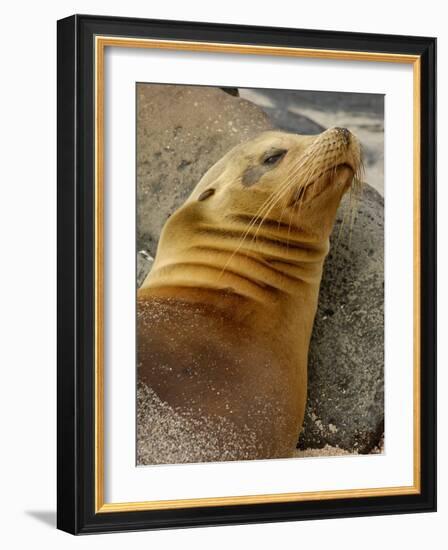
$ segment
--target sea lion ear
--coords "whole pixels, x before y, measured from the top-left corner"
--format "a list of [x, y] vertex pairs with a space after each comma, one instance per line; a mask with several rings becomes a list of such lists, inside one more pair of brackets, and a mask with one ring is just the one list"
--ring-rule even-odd
[[198, 198], [198, 199], [196, 200], [201, 201], [205, 200], [211, 196], [215, 193], [215, 189], [209, 188], [201, 193]]

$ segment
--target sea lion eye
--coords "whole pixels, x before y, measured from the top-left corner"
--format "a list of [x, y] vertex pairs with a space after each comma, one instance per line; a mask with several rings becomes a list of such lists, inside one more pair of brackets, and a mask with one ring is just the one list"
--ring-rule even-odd
[[266, 165], [273, 165], [277, 163], [286, 153], [286, 150], [281, 150], [283, 151], [278, 151], [268, 156], [263, 160], [263, 164]]
[[197, 200], [200, 201], [202, 201], [213, 195], [215, 192], [215, 190], [213, 189], [207, 189], [201, 193]]

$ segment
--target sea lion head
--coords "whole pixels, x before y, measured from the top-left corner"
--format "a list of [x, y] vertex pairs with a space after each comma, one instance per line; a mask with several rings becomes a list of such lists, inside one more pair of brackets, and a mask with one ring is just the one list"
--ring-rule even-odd
[[[323, 261], [328, 251], [330, 235], [342, 196], [349, 190], [356, 191], [361, 167], [361, 149], [358, 139], [346, 128], [332, 128], [318, 135], [307, 136], [277, 131], [265, 132], [254, 138], [233, 148], [206, 172], [187, 200], [167, 221], [162, 232], [153, 269], [143, 286], [166, 284], [169, 271], [170, 280], [183, 285], [189, 284], [200, 279], [205, 284], [234, 288], [235, 278], [237, 283], [256, 277], [258, 286], [292, 289], [290, 265], [299, 267], [291, 276], [318, 284]], [[276, 261], [290, 264], [285, 270], [282, 265], [272, 265]], [[222, 272], [218, 278], [213, 271]], [[226, 272], [226, 282], [221, 275]]]
[[197, 186], [186, 204], [197, 202], [205, 217], [216, 215], [219, 219], [222, 214], [235, 219], [253, 223], [256, 228], [270, 225], [273, 220], [278, 226], [287, 225], [292, 236], [321, 241], [329, 237], [337, 209], [344, 193], [350, 189], [354, 190], [361, 167], [361, 151], [358, 139], [347, 128], [332, 128], [318, 135], [309, 136], [275, 131], [264, 132], [255, 138], [232, 149], [206, 173]]

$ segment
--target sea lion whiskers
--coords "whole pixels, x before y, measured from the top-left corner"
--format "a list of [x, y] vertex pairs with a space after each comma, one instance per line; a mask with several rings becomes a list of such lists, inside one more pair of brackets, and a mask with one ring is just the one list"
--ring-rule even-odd
[[[270, 208], [266, 211], [263, 218], [258, 226], [253, 238], [256, 241], [258, 233], [263, 224], [263, 220], [267, 217], [275, 206], [285, 195], [289, 189], [292, 184], [294, 176], [298, 173], [301, 163], [298, 163], [293, 173], [289, 174], [287, 178], [285, 178], [285, 182], [281, 185], [281, 189], [277, 192], [275, 201], [271, 204]], [[286, 206], [284, 204], [282, 211], [281, 218], [283, 215], [283, 210]], [[288, 238], [286, 242], [288, 246]]]
[[235, 254], [240, 250], [245, 240], [249, 233], [250, 229], [254, 226], [262, 211], [266, 204], [272, 199], [272, 195], [265, 200], [259, 209], [252, 218], [248, 225], [239, 242], [236, 248], [229, 258], [227, 263], [224, 266], [220, 274], [219, 279], [225, 271], [227, 266], [230, 262]]
[[[349, 204], [350, 218], [350, 240], [352, 230], [356, 216], [358, 202], [362, 191], [363, 184], [362, 177], [364, 173], [364, 167], [362, 157], [362, 152], [360, 146], [358, 150], [352, 151], [353, 161], [353, 165], [349, 165], [353, 171], [353, 176], [350, 183], [350, 200]], [[318, 166], [331, 148], [331, 142], [320, 139], [316, 140], [320, 150], [316, 154], [311, 156], [311, 165], [308, 170], [306, 181], [302, 181], [297, 190], [296, 188], [294, 206], [298, 216], [305, 196], [305, 191], [309, 184], [311, 179], [310, 175], [315, 173], [316, 170], [312, 170], [312, 164]], [[333, 161], [330, 169], [332, 173], [330, 177], [331, 182], [335, 180], [337, 168], [341, 165]], [[289, 223], [291, 227], [293, 216], [292, 209], [289, 214]], [[283, 219], [285, 208], [285, 204], [279, 218], [279, 223]], [[340, 234], [346, 218], [346, 211], [344, 211], [343, 221], [339, 233]], [[334, 154], [330, 159], [326, 159], [326, 166], [333, 160]], [[329, 170], [324, 168], [319, 177]], [[310, 147], [317, 145], [314, 141]], [[289, 242], [289, 234], [288, 232], [287, 247]], [[358, 154], [354, 155], [355, 151]]]
[[[289, 245], [290, 233], [292, 222], [293, 215], [294, 213], [293, 209], [289, 209], [289, 222], [287, 238], [287, 252], [286, 256], [288, 257], [289, 253]], [[299, 199], [297, 211], [297, 217], [299, 217], [302, 204], [304, 195], [303, 191], [299, 197]], [[284, 216], [283, 215], [285, 208], [287, 208], [287, 203], [285, 203], [283, 207], [280, 219]], [[301, 189], [301, 190], [305, 190], [305, 186], [304, 185]]]
[[350, 215], [350, 226], [349, 241], [349, 245], [351, 245], [351, 241], [354, 223], [357, 215], [359, 201], [363, 190], [364, 184], [363, 178], [364, 172], [364, 166], [361, 157], [357, 172], [353, 179], [352, 184], [350, 188], [349, 203]]
[[[286, 256], [288, 257], [289, 253], [290, 229], [291, 230], [293, 215], [295, 214], [297, 218], [300, 216], [302, 205], [304, 201], [305, 191], [310, 179], [315, 172], [309, 171], [307, 180], [303, 184], [299, 186], [299, 197], [296, 203], [296, 212], [292, 209], [289, 210], [289, 221], [287, 239], [287, 252]], [[283, 217], [285, 209], [289, 206], [288, 202], [286, 200], [282, 209], [282, 211], [279, 219], [281, 220]]]
[[261, 216], [263, 210], [269, 208], [272, 202], [276, 200], [276, 199], [296, 176], [302, 166], [303, 161], [306, 160], [307, 152], [306, 150], [298, 159], [296, 165], [292, 167], [290, 173], [288, 173], [285, 179], [280, 181], [280, 184], [273, 194], [271, 194], [261, 206], [255, 215], [253, 219], [257, 218]]
[[[276, 201], [276, 198], [281, 191], [281, 189], [278, 189], [266, 199], [258, 210], [253, 217], [244, 233], [243, 234], [238, 245], [233, 253], [229, 258], [228, 262], [223, 268], [221, 272], [220, 277], [222, 276], [225, 271], [228, 264], [232, 259], [235, 254], [240, 250], [249, 234], [250, 231], [257, 221], [261, 216], [261, 220], [259, 224], [259, 228], [262, 224], [264, 219], [269, 213], [272, 208], [266, 212], [266, 208], [267, 210], [271, 204]], [[283, 185], [279, 186], [282, 187]]]
[[347, 220], [347, 216], [350, 216], [349, 237], [349, 246], [351, 242], [352, 231], [357, 214], [359, 201], [361, 198], [365, 183], [364, 179], [365, 169], [362, 155], [360, 155], [356, 169], [350, 187], [348, 205], [344, 203], [343, 210], [343, 215], [334, 246], [335, 251], [337, 251], [342, 234], [342, 232]]
[[[273, 194], [273, 201], [265, 212], [264, 217], [267, 217], [274, 207], [292, 185], [297, 185], [297, 176], [306, 166], [307, 161], [311, 158], [311, 162], [308, 163], [309, 165], [304, 178], [299, 182], [299, 186], [296, 190], [303, 191], [309, 185], [319, 168], [319, 162], [320, 158], [316, 158], [313, 147], [318, 143], [318, 152], [326, 151], [328, 149], [329, 145], [324, 142], [319, 135], [299, 158], [296, 165], [292, 167], [286, 177], [281, 183], [277, 192]], [[286, 202], [283, 206], [279, 221], [280, 222], [283, 217], [285, 209], [290, 205]], [[255, 237], [263, 223], [263, 218], [257, 229]], [[299, 197], [299, 199], [303, 199], [303, 192]], [[291, 224], [292, 215], [290, 212], [290, 226]]]
[[[257, 224], [257, 219], [261, 217], [261, 220], [251, 242], [256, 238], [265, 218], [266, 218], [275, 206], [285, 195], [292, 186], [297, 184], [296, 180], [299, 173], [305, 168], [304, 178], [302, 179], [300, 187], [306, 188], [311, 180], [316, 174], [322, 163], [322, 154], [327, 152], [330, 144], [326, 144], [322, 136], [317, 137], [298, 159], [296, 165], [292, 167], [287, 175], [274, 192], [264, 202], [253, 217], [242, 237], [235, 251], [236, 252], [240, 250], [248, 236], [251, 229]], [[220, 276], [225, 272], [227, 265], [223, 269]], [[233, 253], [229, 258], [229, 264], [233, 257]]]
[[275, 205], [284, 195], [284, 191], [288, 190], [291, 184], [296, 177], [303, 165], [303, 162], [306, 161], [307, 151], [305, 151], [304, 154], [299, 157], [296, 165], [292, 167], [290, 171], [284, 179], [280, 183], [279, 187], [269, 197], [267, 201], [262, 205], [261, 209], [257, 212], [256, 217], [260, 217], [262, 215], [261, 210], [265, 209], [259, 227], [262, 225], [263, 221], [269, 214], [272, 209]]
[[[303, 197], [303, 193], [301, 193], [306, 187], [310, 179], [314, 172], [309, 172], [306, 181], [302, 182], [299, 186], [300, 193], [299, 198], [299, 204]], [[301, 156], [297, 165], [289, 176], [291, 180], [297, 175], [298, 169], [302, 167], [302, 164], [303, 156]], [[289, 206], [287, 200], [283, 205], [283, 207], [279, 219], [279, 224], [283, 217], [284, 213], [287, 207]], [[292, 217], [293, 213], [294, 212], [290, 211], [289, 218], [289, 223], [287, 243], [289, 240], [289, 235], [291, 227], [292, 221]], [[297, 211], [300, 212], [300, 207]]]
[[[254, 216], [248, 226], [235, 250], [231, 255], [228, 260], [228, 261], [221, 271], [220, 277], [222, 276], [231, 260], [232, 260], [234, 255], [240, 250], [249, 234], [250, 230], [254, 227], [257, 221], [261, 217], [258, 227], [256, 231], [255, 238], [259, 229], [262, 225], [264, 220], [269, 214], [272, 209], [275, 205], [280, 199], [283, 192], [288, 190], [287, 185], [281, 185], [279, 190], [277, 190], [266, 199]], [[251, 242], [255, 239], [253, 235]]]

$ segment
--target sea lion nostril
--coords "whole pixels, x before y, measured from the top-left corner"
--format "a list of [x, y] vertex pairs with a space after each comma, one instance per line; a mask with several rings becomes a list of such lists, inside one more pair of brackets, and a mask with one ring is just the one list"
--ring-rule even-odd
[[343, 140], [345, 145], [347, 145], [350, 143], [351, 137], [351, 133], [347, 128], [341, 127], [335, 127], [335, 131], [337, 131], [340, 136], [341, 136]]
[[351, 134], [351, 133], [347, 128], [341, 127], [337, 127], [334, 129], [345, 137], [343, 138], [349, 139]]

